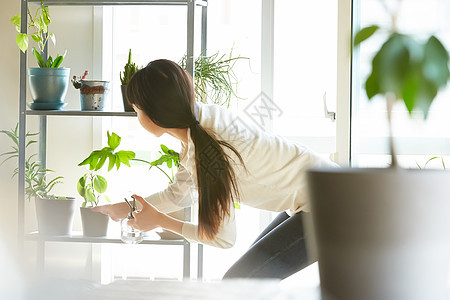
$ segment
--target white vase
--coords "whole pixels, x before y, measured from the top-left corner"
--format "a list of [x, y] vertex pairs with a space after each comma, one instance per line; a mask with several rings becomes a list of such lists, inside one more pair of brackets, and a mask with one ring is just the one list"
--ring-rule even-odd
[[318, 252], [320, 279], [323, 299], [381, 299], [385, 300], [394, 299], [446, 299], [450, 250], [450, 172], [426, 170], [380, 169], [331, 169], [329, 170], [309, 170], [308, 176], [311, 207]]

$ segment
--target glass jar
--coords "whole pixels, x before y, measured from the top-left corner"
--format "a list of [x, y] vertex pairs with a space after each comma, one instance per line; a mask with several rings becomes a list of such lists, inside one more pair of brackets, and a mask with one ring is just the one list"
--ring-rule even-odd
[[137, 244], [143, 241], [144, 232], [141, 231], [136, 229], [129, 225], [128, 226], [128, 221], [134, 218], [129, 216], [128, 217], [122, 220], [121, 221], [121, 239], [124, 243], [131, 244]]

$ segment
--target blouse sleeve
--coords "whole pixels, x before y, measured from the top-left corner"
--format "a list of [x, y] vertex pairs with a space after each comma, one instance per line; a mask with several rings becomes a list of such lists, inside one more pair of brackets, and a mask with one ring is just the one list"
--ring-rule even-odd
[[187, 222], [185, 222], [182, 228], [182, 234], [185, 238], [191, 242], [198, 242], [212, 246], [220, 248], [230, 248], [234, 245], [236, 238], [236, 233], [235, 210], [234, 205], [231, 205], [230, 210], [230, 216], [226, 216], [220, 225], [219, 230], [215, 238], [211, 240], [199, 237], [198, 232], [198, 225]]
[[165, 190], [146, 197], [145, 200], [156, 207], [159, 211], [166, 213], [174, 212], [183, 208], [192, 206], [196, 199], [196, 191], [195, 184], [191, 176], [187, 170], [180, 164], [178, 170], [175, 175], [174, 182], [168, 186]]

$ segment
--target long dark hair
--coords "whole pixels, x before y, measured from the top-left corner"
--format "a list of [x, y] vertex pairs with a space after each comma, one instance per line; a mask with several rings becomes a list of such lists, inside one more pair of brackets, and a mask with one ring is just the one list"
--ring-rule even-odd
[[212, 239], [216, 236], [222, 221], [226, 216], [230, 216], [230, 206], [238, 195], [238, 191], [235, 174], [231, 165], [233, 159], [225, 152], [224, 148], [230, 149], [243, 165], [242, 157], [233, 146], [223, 140], [219, 140], [215, 133], [201, 126], [196, 119], [194, 111], [195, 96], [192, 77], [173, 61], [160, 59], [150, 62], [147, 66], [136, 73], [132, 78], [127, 87], [127, 96], [129, 103], [144, 111], [149, 118], [157, 125], [164, 128], [190, 128], [190, 135], [195, 147], [195, 158], [197, 177], [199, 204], [199, 236]]

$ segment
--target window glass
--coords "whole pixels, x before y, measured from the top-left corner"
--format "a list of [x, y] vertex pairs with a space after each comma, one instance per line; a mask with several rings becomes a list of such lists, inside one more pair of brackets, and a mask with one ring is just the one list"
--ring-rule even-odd
[[[381, 96], [376, 96], [369, 102], [364, 89], [364, 83], [370, 71], [372, 58], [386, 36], [377, 35], [363, 43], [361, 47], [356, 50], [353, 61], [354, 69], [352, 101], [352, 136], [351, 153], [352, 165], [361, 167], [376, 166], [386, 167], [390, 162], [387, 140], [388, 132], [385, 102]], [[448, 140], [450, 136], [449, 126], [450, 120], [446, 114], [450, 107], [450, 90], [448, 86], [439, 93], [430, 109], [428, 120], [423, 120], [422, 114], [414, 111], [410, 117], [403, 103], [397, 103], [393, 110], [393, 133], [397, 150], [399, 154], [399, 162], [402, 166], [415, 168], [419, 165], [423, 166], [427, 159], [433, 156], [449, 155]], [[415, 34], [418, 39], [427, 38], [429, 34], [434, 34], [442, 41], [448, 50], [450, 46], [450, 21], [447, 15], [450, 10], [450, 3], [445, 0], [438, 0], [422, 1], [418, 0], [400, 1], [385, 1], [370, 0], [356, 1], [354, 6], [355, 16], [354, 24], [360, 28], [375, 24], [385, 27], [390, 27], [390, 19], [386, 9], [395, 9], [400, 2], [398, 18], [398, 28], [401, 32]], [[442, 167], [437, 159], [429, 166]]]

